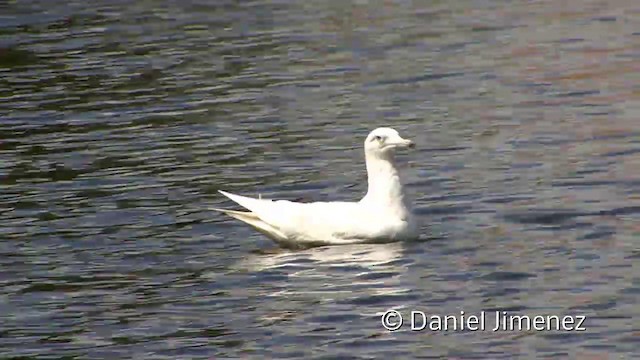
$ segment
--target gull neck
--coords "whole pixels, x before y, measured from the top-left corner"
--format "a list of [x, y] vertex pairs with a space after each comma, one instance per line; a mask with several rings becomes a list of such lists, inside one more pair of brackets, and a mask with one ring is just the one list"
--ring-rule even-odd
[[404, 191], [396, 165], [393, 154], [391, 152], [382, 154], [370, 153], [365, 154], [368, 182], [368, 190], [361, 202], [373, 203], [396, 209], [407, 210]]

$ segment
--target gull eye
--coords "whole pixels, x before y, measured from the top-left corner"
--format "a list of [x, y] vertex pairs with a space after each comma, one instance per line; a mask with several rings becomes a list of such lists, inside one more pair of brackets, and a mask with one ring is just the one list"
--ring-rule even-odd
[[379, 141], [383, 140], [382, 139], [382, 137], [380, 136], [374, 136], [374, 140]]

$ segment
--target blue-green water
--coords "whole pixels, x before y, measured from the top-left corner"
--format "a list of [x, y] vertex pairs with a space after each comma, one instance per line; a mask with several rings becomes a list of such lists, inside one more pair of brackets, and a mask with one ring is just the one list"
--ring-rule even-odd
[[[398, 358], [512, 359], [517, 358], [630, 359], [640, 357], [640, 243], [640, 50], [640, 6], [633, 1], [249, 1], [118, 1], [68, 2], [50, 0], [0, 2], [0, 358], [156, 359], [263, 358], [345, 359]], [[401, 155], [406, 181], [428, 241], [283, 251], [247, 227], [206, 208], [233, 206], [216, 192], [219, 188], [244, 194], [307, 200], [358, 199], [366, 189], [361, 141], [368, 131], [389, 124], [418, 143], [418, 149]], [[505, 310], [517, 315], [585, 315], [587, 332], [529, 331], [385, 331], [379, 317], [387, 309], [440, 315]]]

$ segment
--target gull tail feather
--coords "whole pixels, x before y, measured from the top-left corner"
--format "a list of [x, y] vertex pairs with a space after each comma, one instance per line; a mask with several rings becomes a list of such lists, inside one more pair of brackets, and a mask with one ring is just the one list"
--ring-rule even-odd
[[[287, 241], [287, 236], [276, 226], [272, 225], [260, 218], [260, 216], [254, 212], [250, 211], [240, 211], [215, 208], [211, 208], [211, 210], [218, 211], [243, 222], [247, 224], [268, 237], [276, 241]], [[221, 191], [218, 191], [240, 205], [250, 210], [256, 205], [255, 202], [260, 202], [266, 200], [259, 200], [233, 194]]]
[[219, 192], [230, 199], [238, 204], [254, 213], [260, 213], [264, 209], [265, 203], [271, 204], [273, 200], [259, 199], [251, 198], [239, 195], [234, 194], [219, 190]]
[[251, 212], [247, 212], [224, 209], [214, 208], [209, 209], [216, 211], [221, 212], [227, 215], [243, 222], [249, 225], [264, 235], [277, 241], [284, 241], [287, 239], [286, 235], [282, 233], [279, 229], [261, 220], [258, 216]]

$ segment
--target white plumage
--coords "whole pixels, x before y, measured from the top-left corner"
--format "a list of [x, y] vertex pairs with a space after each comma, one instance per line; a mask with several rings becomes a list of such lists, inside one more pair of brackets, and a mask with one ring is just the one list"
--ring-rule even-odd
[[288, 247], [303, 247], [371, 242], [386, 242], [415, 239], [419, 236], [417, 225], [406, 199], [394, 159], [395, 149], [414, 146], [412, 142], [401, 137], [396, 130], [389, 128], [379, 128], [372, 131], [367, 137], [364, 144], [368, 181], [368, 192], [359, 202], [326, 202], [300, 203], [282, 200], [257, 199], [233, 194], [220, 190], [220, 192], [249, 211], [240, 211], [212, 208], [246, 223], [281, 245]]

